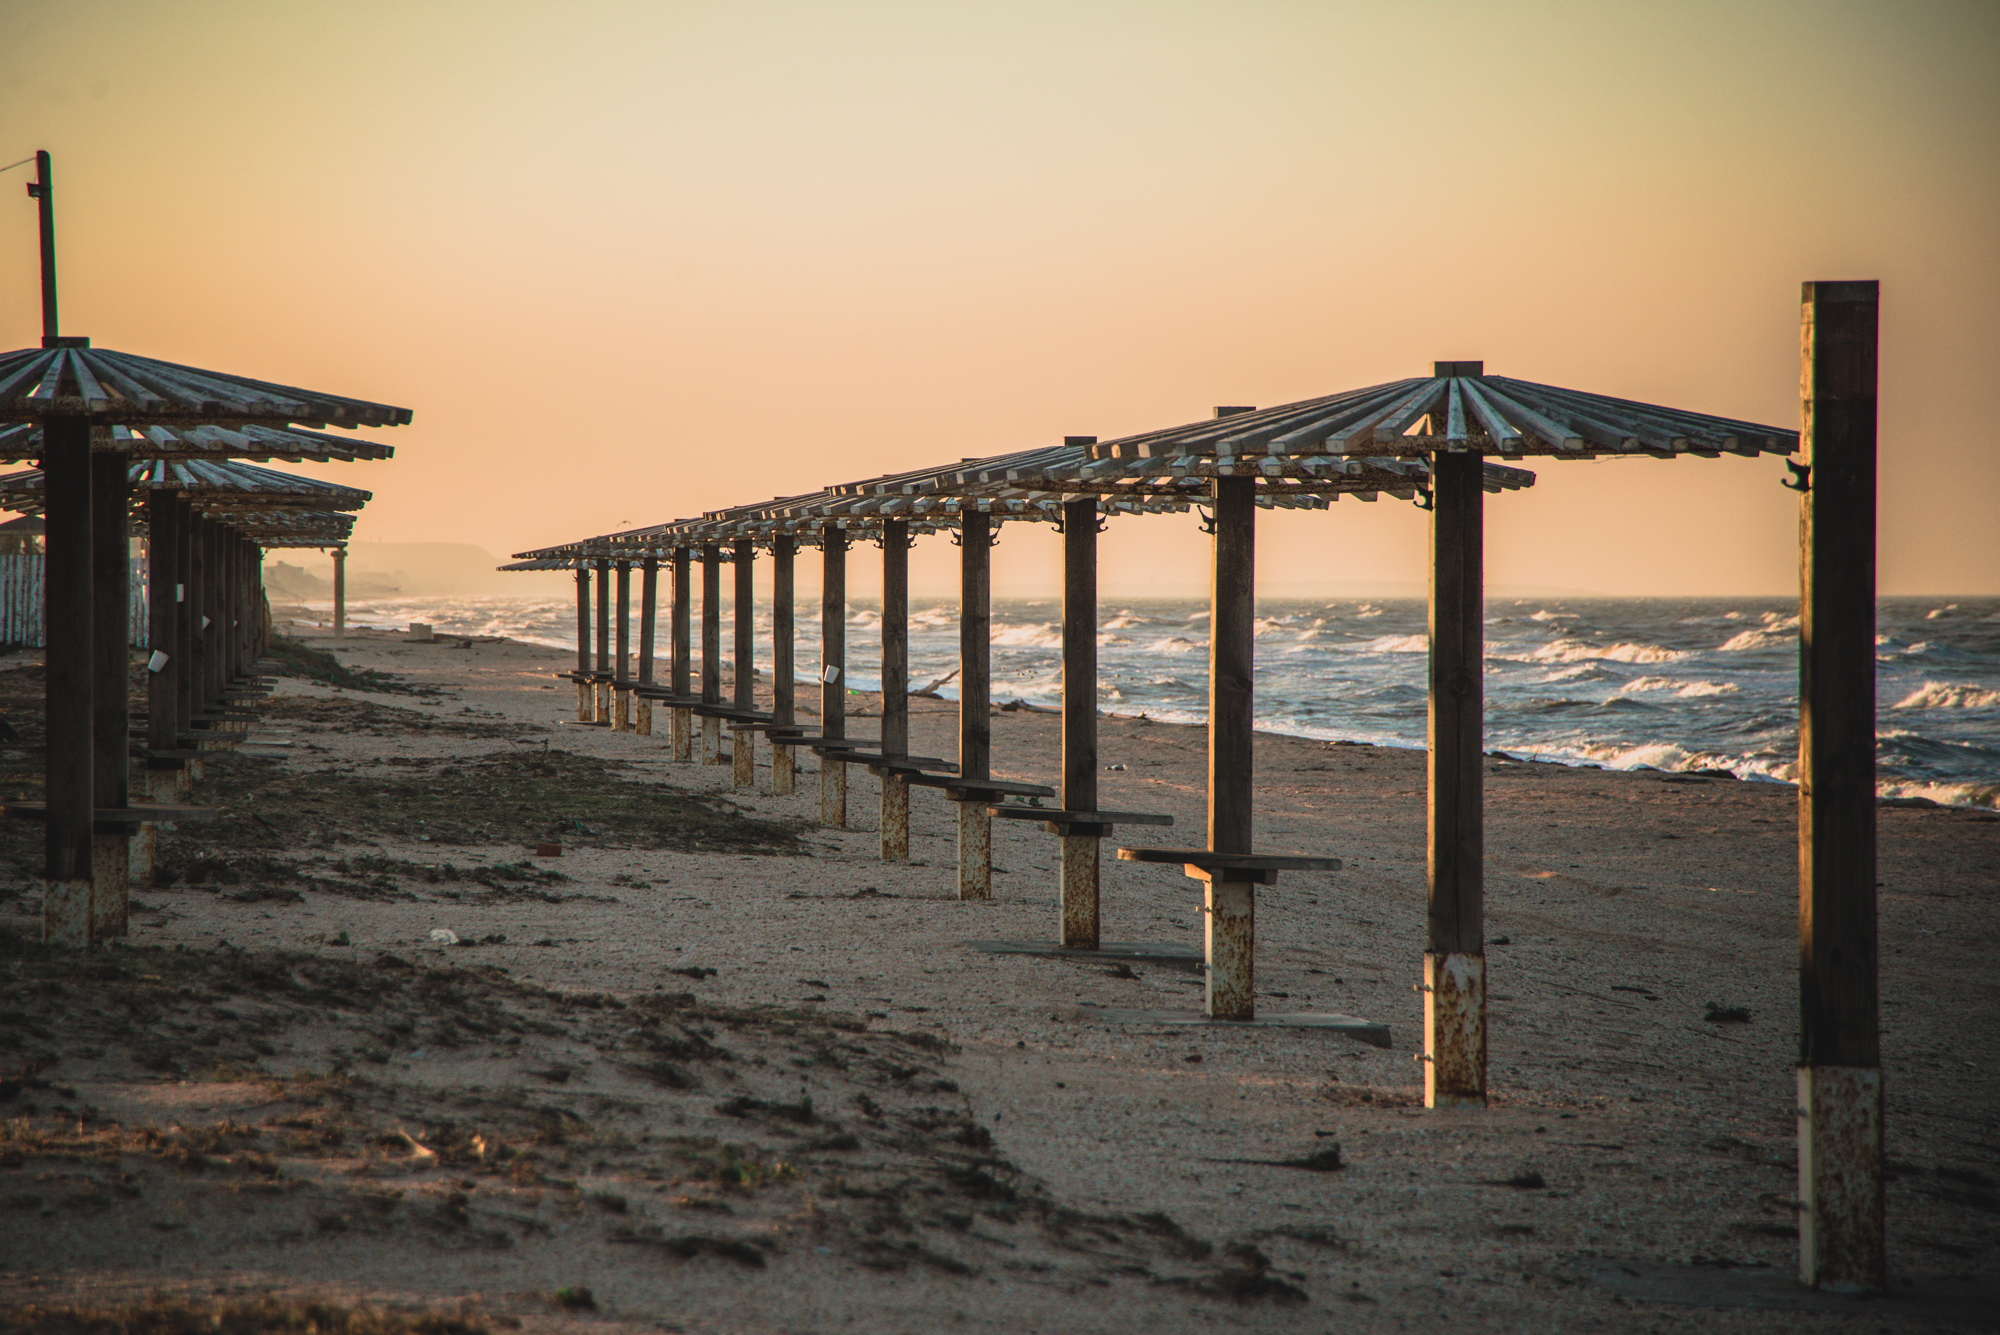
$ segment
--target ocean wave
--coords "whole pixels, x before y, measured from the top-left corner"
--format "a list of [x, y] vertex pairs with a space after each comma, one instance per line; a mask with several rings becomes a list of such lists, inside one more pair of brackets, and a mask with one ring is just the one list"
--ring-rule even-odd
[[1717, 647], [1717, 652], [1736, 652], [1751, 651], [1777, 647], [1788, 647], [1796, 642], [1796, 635], [1764, 627], [1755, 627], [1740, 632]]
[[1877, 789], [1878, 796], [1885, 798], [1921, 798], [1943, 805], [1987, 809], [2000, 809], [2000, 784], [1973, 782], [1921, 782], [1879, 782]]
[[1738, 694], [1742, 688], [1733, 683], [1697, 680], [1685, 681], [1665, 677], [1649, 676], [1636, 679], [1621, 687], [1619, 694], [1664, 693], [1683, 699], [1693, 699]]
[[1147, 652], [1156, 653], [1189, 654], [1202, 651], [1207, 646], [1182, 636], [1172, 636], [1155, 642], [1147, 648]]
[[1952, 708], [1983, 709], [2000, 707], [2000, 690], [1972, 684], [1935, 682], [1928, 681], [1890, 708], [1899, 710], [1911, 709]]
[[1676, 661], [1688, 657], [1688, 653], [1654, 645], [1628, 642], [1602, 646], [1566, 639], [1558, 639], [1535, 649], [1526, 656], [1526, 661], [1545, 662], [1575, 662], [1585, 660], [1598, 660], [1631, 663], [1656, 663]]
[[1352, 646], [1361, 653], [1384, 654], [1427, 653], [1429, 648], [1429, 636], [1422, 634], [1384, 636]]
[[991, 634], [991, 643], [997, 646], [1007, 646], [1061, 649], [1062, 639], [1059, 627], [1049, 623], [1028, 623], [994, 628]]

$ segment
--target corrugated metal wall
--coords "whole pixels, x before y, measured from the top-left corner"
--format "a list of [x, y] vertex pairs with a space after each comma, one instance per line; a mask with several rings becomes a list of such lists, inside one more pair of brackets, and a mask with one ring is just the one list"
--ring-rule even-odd
[[[44, 554], [0, 555], [0, 647], [44, 647]], [[130, 620], [132, 646], [143, 648], [148, 647], [147, 560], [136, 557], [132, 560]]]

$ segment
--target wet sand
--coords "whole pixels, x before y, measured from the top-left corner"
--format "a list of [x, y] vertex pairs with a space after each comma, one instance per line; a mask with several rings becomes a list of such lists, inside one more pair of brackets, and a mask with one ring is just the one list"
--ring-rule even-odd
[[[230, 1288], [470, 1311], [529, 1330], [1403, 1330], [1455, 1326], [1739, 1330], [1953, 1329], [1954, 1308], [1880, 1302], [1794, 1310], [1649, 1302], [1646, 1293], [1783, 1295], [1794, 1262], [1795, 794], [1784, 786], [1489, 760], [1487, 842], [1492, 1108], [1428, 1113], [1419, 1106], [1425, 783], [1423, 753], [1259, 736], [1257, 846], [1343, 858], [1340, 872], [1285, 875], [1259, 895], [1259, 1009], [1350, 1014], [1391, 1026], [1387, 1050], [1322, 1030], [1106, 1023], [1093, 1009], [1196, 1012], [1200, 975], [1184, 968], [982, 954], [967, 942], [1053, 938], [1056, 843], [1037, 823], [995, 822], [993, 900], [955, 900], [954, 809], [935, 792], [913, 791], [909, 863], [877, 858], [875, 781], [852, 771], [848, 831], [820, 831], [811, 755], [796, 796], [774, 798], [761, 745], [758, 793], [730, 793], [729, 768], [672, 763], [663, 709], [651, 738], [575, 726], [564, 653], [510, 642], [412, 644], [368, 633], [338, 643], [339, 659], [437, 690], [389, 696], [284, 680], [259, 736], [284, 743], [209, 786], [230, 796], [223, 820], [161, 836], [177, 884], [138, 891], [124, 973], [94, 982], [24, 945], [0, 1061], [15, 1076], [0, 1186], [0, 1303]], [[1880, 811], [1891, 1267], [1929, 1293], [1994, 1275], [2000, 1252], [2000, 1115], [1993, 1112], [2000, 818], [1958, 809]], [[1201, 842], [1203, 730], [1111, 716], [1102, 720], [1103, 806], [1173, 814], [1173, 830], [1128, 829], [1135, 842]], [[1200, 946], [1200, 887], [1173, 867], [1114, 862], [1106, 850], [1103, 937]], [[996, 710], [994, 773], [1053, 784], [1061, 745], [1055, 715]], [[914, 699], [912, 750], [954, 755], [955, 705]], [[23, 867], [7, 928], [28, 934], [37, 906]], [[315, 819], [259, 803], [312, 790], [331, 804]], [[599, 795], [603, 821], [561, 796], [572, 783]], [[583, 1286], [595, 1307], [563, 1309], [547, 1295]]]

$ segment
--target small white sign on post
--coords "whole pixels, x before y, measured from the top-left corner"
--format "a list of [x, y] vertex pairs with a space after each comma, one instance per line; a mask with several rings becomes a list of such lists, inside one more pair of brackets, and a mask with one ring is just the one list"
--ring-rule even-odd
[[841, 678], [841, 668], [837, 665], [829, 664], [824, 667], [822, 678], [823, 684], [836, 684]]
[[147, 665], [148, 671], [156, 674], [162, 671], [170, 660], [169, 655], [159, 650], [154, 650], [150, 655]]

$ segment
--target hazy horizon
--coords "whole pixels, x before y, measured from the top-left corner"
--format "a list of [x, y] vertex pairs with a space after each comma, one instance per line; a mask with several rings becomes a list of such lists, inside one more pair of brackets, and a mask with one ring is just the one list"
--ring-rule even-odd
[[[514, 1], [276, 7], [233, 0], [150, 6], [82, 0], [0, 14], [0, 160], [53, 152], [64, 330], [123, 351], [411, 407], [415, 425], [368, 435], [397, 447], [392, 463], [285, 467], [372, 490], [359, 540], [468, 542], [500, 555], [905, 468], [1195, 420], [1222, 403], [1266, 406], [1426, 372], [1434, 360], [1482, 358], [1493, 373], [1795, 427], [1801, 280], [1882, 280], [1880, 591], [2000, 593], [2000, 464], [1962, 408], [2000, 354], [2000, 6], [1934, 0], [1877, 8], [1808, 0], [1394, 5], [1023, 0], [1009, 7], [581, 0], [559, 12]], [[1795, 587], [1797, 504], [1778, 459], [1534, 461], [1538, 487], [1488, 500], [1488, 581], [1639, 595], [1772, 595]], [[1426, 516], [1390, 500], [1264, 517], [1258, 559], [1268, 577], [1395, 584], [1425, 580]], [[1103, 545], [1107, 587], [1205, 585], [1206, 543], [1184, 517], [1114, 521]], [[0, 341], [26, 347], [39, 335], [34, 217], [21, 169], [1, 178]], [[995, 577], [1040, 580], [1046, 544], [1008, 529]], [[914, 553], [919, 586], [948, 584], [956, 552], [938, 540]]]

